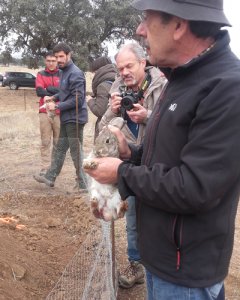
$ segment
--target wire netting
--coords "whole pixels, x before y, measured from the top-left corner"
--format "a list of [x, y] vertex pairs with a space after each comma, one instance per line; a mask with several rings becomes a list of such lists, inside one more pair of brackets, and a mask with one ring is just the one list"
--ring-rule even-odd
[[100, 299], [105, 300], [116, 299], [116, 295], [114, 278], [118, 275], [116, 271], [113, 267], [113, 253], [111, 237], [112, 237], [111, 231], [113, 230], [112, 223], [108, 223], [103, 221], [100, 221], [101, 226], [98, 228], [94, 226], [86, 239], [65, 269], [61, 277], [53, 289], [46, 298], [46, 300], [55, 300], [66, 299], [77, 300], [81, 299], [86, 300], [90, 299], [95, 300]]

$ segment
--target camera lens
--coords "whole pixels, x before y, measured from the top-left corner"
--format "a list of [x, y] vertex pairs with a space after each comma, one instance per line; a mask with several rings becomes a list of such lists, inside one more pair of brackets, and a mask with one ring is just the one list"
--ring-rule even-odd
[[126, 110], [130, 110], [134, 107], [133, 104], [134, 103], [136, 102], [134, 97], [130, 95], [123, 97], [121, 102], [122, 108], [123, 106]]

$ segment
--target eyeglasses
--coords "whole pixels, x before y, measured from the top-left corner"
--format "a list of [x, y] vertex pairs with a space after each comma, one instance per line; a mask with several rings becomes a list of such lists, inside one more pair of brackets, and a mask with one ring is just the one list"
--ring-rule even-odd
[[145, 22], [146, 18], [146, 12], [143, 12], [136, 17], [138, 17], [138, 21], [141, 23]]
[[46, 60], [47, 63], [57, 63], [57, 61], [55, 60]]

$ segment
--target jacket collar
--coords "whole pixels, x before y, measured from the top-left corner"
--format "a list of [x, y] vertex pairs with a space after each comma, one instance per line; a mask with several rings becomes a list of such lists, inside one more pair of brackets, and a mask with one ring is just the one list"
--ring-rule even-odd
[[45, 70], [47, 73], [54, 74], [58, 72], [59, 70], [60, 69], [56, 68], [53, 70], [51, 70], [47, 68], [45, 68]]

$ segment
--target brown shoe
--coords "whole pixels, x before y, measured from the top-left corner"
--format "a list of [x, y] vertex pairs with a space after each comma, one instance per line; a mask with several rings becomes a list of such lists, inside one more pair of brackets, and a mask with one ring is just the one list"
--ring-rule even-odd
[[129, 288], [133, 287], [134, 284], [140, 284], [144, 283], [144, 279], [145, 273], [143, 265], [136, 261], [131, 261], [129, 265], [119, 277], [118, 279], [119, 285], [120, 287], [125, 288]]

